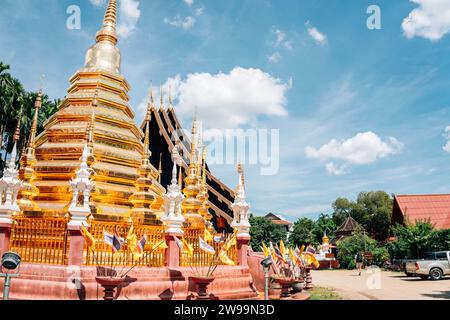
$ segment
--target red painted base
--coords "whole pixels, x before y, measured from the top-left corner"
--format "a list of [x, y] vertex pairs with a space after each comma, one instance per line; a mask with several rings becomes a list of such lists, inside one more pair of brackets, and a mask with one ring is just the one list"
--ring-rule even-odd
[[[57, 266], [30, 264], [21, 264], [20, 278], [13, 279], [11, 286], [10, 299], [23, 300], [101, 300], [103, 296], [103, 289], [96, 281], [97, 271], [95, 267]], [[116, 295], [119, 300], [180, 300], [191, 299], [196, 290], [188, 278], [194, 275], [190, 268], [136, 268], [128, 275], [125, 281], [118, 289]], [[208, 291], [211, 295], [211, 299], [227, 300], [234, 299], [257, 299], [258, 293], [253, 285], [253, 281], [249, 268], [241, 267], [219, 267], [215, 273], [215, 281], [208, 287]], [[3, 287], [3, 280], [0, 280], [0, 287]]]

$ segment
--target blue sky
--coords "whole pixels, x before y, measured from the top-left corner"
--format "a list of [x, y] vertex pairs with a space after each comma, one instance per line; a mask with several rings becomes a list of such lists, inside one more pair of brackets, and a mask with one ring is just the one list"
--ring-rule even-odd
[[[136, 120], [140, 124], [149, 84], [169, 83], [173, 84], [176, 108], [186, 127], [190, 126], [193, 104], [198, 105], [199, 113], [207, 128], [280, 129], [280, 171], [274, 176], [262, 176], [258, 166], [246, 166], [247, 192], [254, 214], [277, 212], [293, 220], [301, 216], [315, 217], [322, 212], [330, 212], [333, 200], [340, 196], [355, 198], [360, 191], [381, 190], [397, 194], [450, 193], [450, 154], [444, 149], [449, 139], [445, 129], [450, 125], [450, 77], [450, 2], [445, 0], [348, 0], [229, 0], [225, 1], [187, 0], [122, 0], [120, 49], [122, 54], [122, 72], [131, 85], [131, 104], [137, 113]], [[83, 65], [85, 52], [91, 46], [104, 14], [104, 5], [101, 0], [2, 0], [0, 8], [0, 60], [11, 65], [13, 74], [20, 79], [28, 90], [38, 90], [40, 73], [46, 73], [44, 91], [53, 98], [64, 97], [69, 77]], [[381, 10], [382, 30], [369, 30], [366, 25], [368, 5], [377, 4]], [[66, 29], [67, 7], [76, 4], [81, 8], [81, 30]], [[212, 170], [231, 187], [237, 183], [234, 165], [214, 165]], [[218, 88], [232, 94], [224, 96], [217, 93]]]

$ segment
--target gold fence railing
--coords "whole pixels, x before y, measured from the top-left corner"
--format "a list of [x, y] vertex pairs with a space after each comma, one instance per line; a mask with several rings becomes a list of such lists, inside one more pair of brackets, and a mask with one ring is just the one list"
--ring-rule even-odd
[[[126, 222], [114, 222], [92, 221], [90, 228], [90, 232], [96, 240], [94, 254], [85, 247], [85, 264], [99, 266], [132, 266], [136, 264], [140, 266], [157, 267], [164, 266], [165, 249], [159, 249], [149, 254], [144, 254], [143, 258], [135, 262], [132, 254], [128, 249], [126, 243], [120, 251], [114, 254], [109, 246], [104, 243], [103, 238], [103, 232], [104, 230], [112, 234], [116, 228], [119, 234], [122, 238], [126, 238], [131, 225]], [[150, 251], [153, 244], [157, 243], [165, 238], [164, 233], [164, 228], [161, 226], [154, 226], [140, 225], [134, 227], [134, 232], [140, 241], [145, 233], [147, 237], [147, 243], [143, 251]]]
[[19, 216], [13, 218], [13, 224], [11, 232], [10, 245], [10, 250], [19, 254], [22, 258], [22, 262], [43, 264], [62, 265], [67, 265], [69, 240], [67, 234], [67, 218], [30, 217]]
[[[202, 267], [209, 266], [214, 258], [212, 255], [200, 250], [199, 237], [204, 238], [204, 229], [195, 229], [187, 228], [183, 229], [184, 233], [184, 238], [188, 244], [189, 244], [194, 248], [194, 252], [192, 258], [185, 252], [180, 252], [180, 266], [185, 267], [189, 266], [198, 267]], [[238, 246], [234, 245], [226, 252], [230, 259], [237, 263], [237, 247]], [[207, 241], [207, 243], [213, 247], [218, 253], [221, 249], [223, 243], [217, 243], [213, 241]], [[220, 234], [213, 234], [214, 237]], [[220, 266], [222, 263], [219, 263]]]

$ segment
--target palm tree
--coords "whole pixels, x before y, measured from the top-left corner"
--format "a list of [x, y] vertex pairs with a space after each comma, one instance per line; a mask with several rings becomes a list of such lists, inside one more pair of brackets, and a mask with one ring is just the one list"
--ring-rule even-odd
[[[37, 97], [37, 93], [25, 91], [21, 83], [9, 73], [10, 67], [2, 62], [0, 62], [0, 152], [4, 150], [4, 158], [6, 162], [8, 152], [13, 148], [13, 136], [17, 125], [17, 121], [20, 120], [20, 135], [18, 145], [19, 157], [27, 142], [31, 125], [35, 110], [34, 105]], [[38, 134], [42, 132], [44, 122], [56, 112], [60, 103], [60, 100], [51, 101], [47, 95], [43, 95], [42, 100], [42, 106], [39, 113], [38, 122]], [[5, 163], [0, 155], [0, 170], [1, 172]]]

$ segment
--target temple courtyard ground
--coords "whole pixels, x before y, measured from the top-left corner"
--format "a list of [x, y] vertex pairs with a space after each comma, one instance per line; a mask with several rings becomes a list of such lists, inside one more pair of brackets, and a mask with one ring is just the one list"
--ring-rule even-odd
[[440, 281], [425, 281], [418, 278], [408, 278], [402, 273], [381, 271], [380, 269], [370, 269], [363, 271], [361, 278], [357, 275], [356, 271], [340, 270], [326, 270], [313, 272], [313, 282], [316, 286], [334, 289], [337, 294], [344, 300], [432, 300], [436, 299], [441, 300], [450, 300], [450, 276]]

